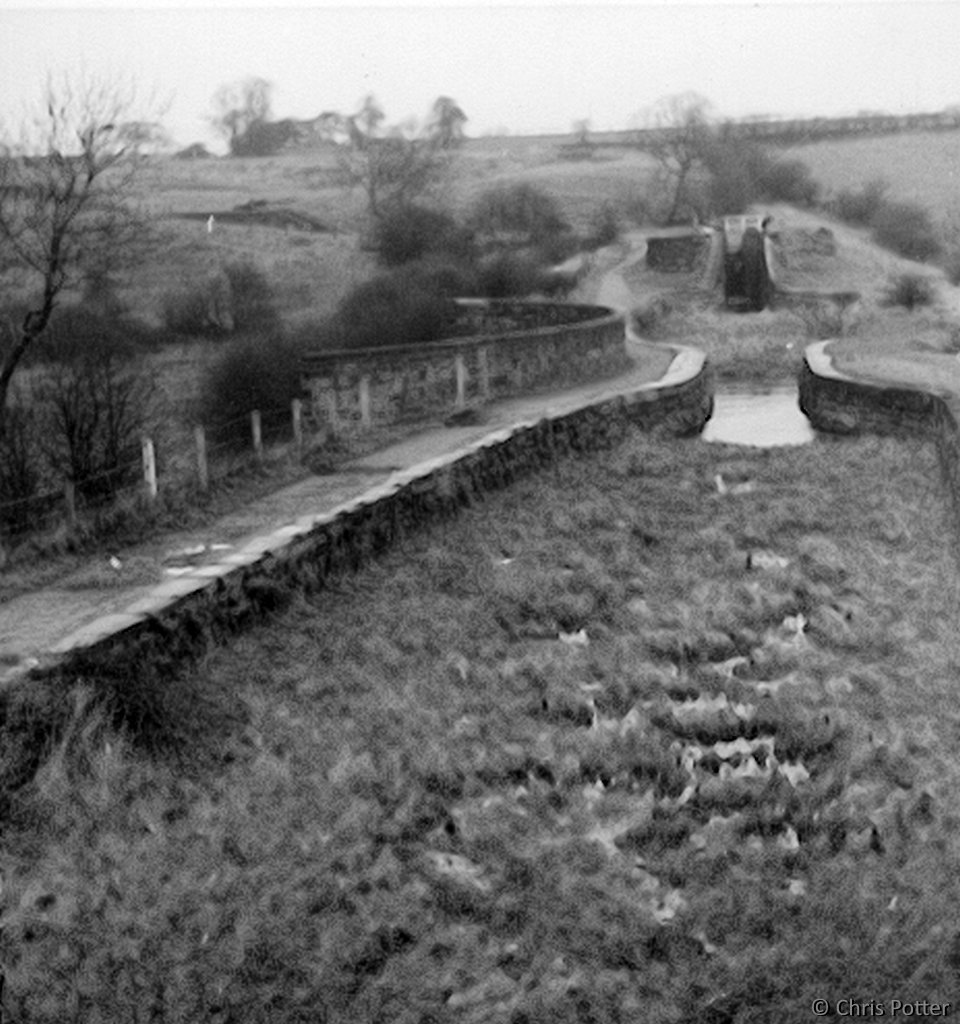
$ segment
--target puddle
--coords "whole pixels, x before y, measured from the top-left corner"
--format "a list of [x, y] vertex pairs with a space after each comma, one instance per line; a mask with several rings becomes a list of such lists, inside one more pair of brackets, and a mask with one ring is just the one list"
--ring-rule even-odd
[[796, 387], [790, 386], [762, 392], [739, 391], [718, 391], [714, 398], [714, 412], [701, 434], [701, 439], [710, 442], [765, 447], [806, 444], [813, 440], [816, 434], [809, 421], [799, 408]]

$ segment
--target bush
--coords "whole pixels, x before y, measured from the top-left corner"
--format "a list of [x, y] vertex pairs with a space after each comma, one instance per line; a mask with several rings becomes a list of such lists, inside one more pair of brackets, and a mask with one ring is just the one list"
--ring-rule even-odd
[[166, 327], [177, 334], [198, 337], [222, 336], [232, 328], [232, 320], [227, 321], [224, 316], [216, 314], [216, 303], [212, 301], [212, 287], [207, 283], [165, 293], [161, 300], [161, 316]]
[[905, 202], [891, 202], [883, 204], [870, 221], [876, 241], [883, 246], [908, 259], [923, 262], [934, 259], [940, 255], [942, 247], [937, 231], [930, 218], [928, 211], [916, 204]]
[[477, 295], [479, 286], [478, 272], [472, 263], [456, 261], [448, 261], [439, 255], [434, 255], [406, 265], [402, 269], [395, 271], [396, 279], [410, 289], [426, 290], [447, 297], [452, 298]]
[[617, 211], [613, 204], [606, 202], [595, 211], [591, 218], [590, 229], [586, 242], [588, 248], [594, 249], [613, 244], [617, 241], [620, 235], [620, 219]]
[[33, 510], [25, 503], [37, 493], [40, 481], [39, 456], [36, 446], [36, 439], [39, 433], [36, 410], [28, 405], [11, 402], [6, 409], [0, 410], [0, 528], [15, 534], [30, 528]]
[[488, 236], [507, 234], [517, 236], [522, 244], [537, 245], [569, 231], [569, 227], [562, 214], [558, 203], [551, 195], [528, 183], [495, 186], [482, 194], [472, 208], [469, 222], [476, 231]]
[[288, 428], [288, 418], [291, 402], [300, 392], [300, 347], [291, 339], [279, 333], [261, 336], [249, 336], [232, 340], [207, 372], [202, 383], [199, 404], [199, 415], [211, 438], [220, 443], [250, 444], [250, 412], [259, 409], [262, 419], [263, 437], [267, 439]]
[[883, 304], [889, 306], [901, 306], [911, 311], [920, 306], [927, 306], [932, 304], [936, 294], [933, 282], [927, 277], [920, 274], [906, 272], [890, 279], [885, 287], [882, 298]]
[[275, 304], [271, 287], [264, 273], [252, 263], [246, 261], [226, 264], [223, 271], [229, 284], [232, 309], [233, 329], [238, 332], [270, 332], [278, 327], [280, 320]]
[[543, 291], [546, 286], [546, 275], [541, 265], [531, 257], [512, 253], [502, 253], [487, 260], [479, 267], [479, 290], [483, 296], [491, 298], [502, 298], [524, 296]]
[[889, 187], [886, 181], [878, 178], [870, 181], [858, 191], [844, 190], [840, 191], [829, 205], [830, 211], [838, 218], [848, 223], [866, 226], [870, 224], [876, 215], [886, 203], [886, 197]]
[[758, 184], [761, 198], [773, 202], [782, 202], [802, 206], [811, 206], [816, 202], [820, 189], [819, 185], [813, 178], [809, 167], [800, 160], [781, 160], [771, 159], [768, 167], [761, 173]]
[[281, 323], [271, 287], [264, 273], [249, 261], [228, 263], [220, 273], [201, 283], [166, 293], [162, 300], [162, 318], [167, 328], [177, 334], [201, 337], [217, 337], [236, 332], [272, 332]]
[[457, 260], [469, 260], [472, 255], [472, 235], [468, 230], [458, 225], [452, 216], [440, 210], [415, 204], [404, 204], [393, 207], [377, 220], [374, 233], [374, 245], [382, 263], [388, 266], [397, 266], [421, 259], [431, 254], [442, 254]]
[[152, 382], [135, 361], [136, 330], [132, 325], [97, 316], [80, 307], [63, 313], [51, 324], [43, 345], [48, 361], [36, 384], [34, 397], [45, 425], [40, 445], [52, 470], [74, 481], [78, 493], [91, 500], [111, 495], [137, 477], [140, 470], [140, 438], [149, 418], [153, 394]]
[[452, 300], [425, 276], [399, 271], [380, 275], [354, 288], [343, 300], [337, 310], [336, 319], [344, 347], [380, 347], [434, 340], [447, 336], [456, 320], [456, 308]]

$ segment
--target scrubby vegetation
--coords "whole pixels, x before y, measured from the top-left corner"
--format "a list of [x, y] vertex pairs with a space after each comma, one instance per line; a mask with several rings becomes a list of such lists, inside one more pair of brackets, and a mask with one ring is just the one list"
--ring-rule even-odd
[[144, 354], [157, 344], [158, 334], [117, 313], [100, 313], [79, 304], [59, 311], [29, 357], [29, 377], [13, 393], [13, 400], [3, 414], [6, 422], [0, 449], [0, 533], [18, 533], [29, 528], [41, 509], [23, 503], [52, 488], [61, 493], [66, 480], [74, 486], [76, 497], [92, 502], [111, 497], [139, 474], [141, 437], [156, 412], [155, 388], [144, 364]]
[[[194, 1020], [589, 1021], [808, 1022], [813, 998], [951, 1001], [958, 991], [955, 666], [958, 581], [933, 451], [893, 441], [864, 440], [755, 452], [634, 437], [605, 458], [571, 459], [414, 538], [365, 570], [208, 658], [154, 698], [154, 680], [112, 681], [91, 676], [77, 692], [31, 690], [5, 702], [4, 926], [0, 935], [6, 1006], [13, 1020]], [[35, 751], [33, 782], [9, 792], [14, 751]], [[182, 732], [200, 705], [204, 729]]]
[[167, 291], [163, 297], [163, 320], [166, 327], [175, 334], [197, 337], [221, 337], [252, 332], [276, 330], [280, 325], [280, 316], [271, 286], [263, 272], [250, 261], [226, 262], [218, 273], [181, 289]]
[[936, 290], [933, 283], [929, 277], [914, 273], [901, 273], [888, 281], [883, 293], [882, 300], [887, 306], [900, 306], [912, 311], [916, 307], [932, 305], [936, 297]]
[[943, 240], [928, 211], [917, 203], [889, 199], [889, 185], [884, 179], [872, 179], [858, 189], [843, 189], [828, 203], [828, 209], [840, 219], [856, 225], [870, 228], [877, 243], [905, 258], [922, 262], [933, 261], [943, 253]]

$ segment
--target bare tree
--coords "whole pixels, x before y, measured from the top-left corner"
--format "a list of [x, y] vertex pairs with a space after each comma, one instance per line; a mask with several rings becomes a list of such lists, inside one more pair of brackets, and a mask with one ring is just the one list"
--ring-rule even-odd
[[227, 139], [231, 154], [236, 155], [244, 137], [255, 126], [264, 124], [270, 120], [272, 104], [272, 84], [263, 78], [251, 77], [240, 81], [223, 85], [217, 91], [213, 100], [215, 112], [209, 119], [213, 128]]
[[373, 96], [367, 96], [357, 114], [346, 116], [329, 112], [321, 116], [318, 123], [324, 136], [336, 144], [340, 166], [351, 186], [362, 188], [366, 194], [369, 212], [375, 218], [379, 218], [386, 208], [412, 202], [439, 180], [446, 168], [455, 143], [457, 133], [466, 117], [453, 101], [443, 97], [434, 105], [435, 116], [440, 109], [444, 119], [444, 127], [440, 129], [436, 118], [425, 132], [418, 132], [416, 125], [384, 127], [385, 114]]
[[699, 213], [696, 201], [690, 191], [690, 180], [695, 171], [704, 167], [711, 148], [714, 132], [709, 101], [697, 93], [688, 92], [661, 98], [649, 112], [647, 118], [647, 130], [643, 133], [644, 145], [658, 163], [662, 184], [669, 197], [665, 222], [673, 222], [686, 206], [690, 212]]
[[63, 290], [81, 284], [85, 277], [103, 279], [131, 249], [141, 228], [131, 203], [131, 186], [140, 162], [137, 158], [143, 147], [160, 132], [158, 127], [148, 120], [132, 118], [135, 98], [134, 88], [101, 79], [83, 78], [47, 83], [41, 109], [33, 121], [23, 125], [18, 139], [0, 142], [0, 269], [19, 273], [34, 293], [27, 315], [0, 357], [0, 435], [12, 377], [26, 352], [43, 335]]
[[447, 149], [459, 147], [464, 142], [464, 126], [468, 118], [456, 101], [446, 96], [440, 96], [435, 101], [431, 109], [431, 116], [427, 130], [429, 137], [433, 139], [440, 148]]

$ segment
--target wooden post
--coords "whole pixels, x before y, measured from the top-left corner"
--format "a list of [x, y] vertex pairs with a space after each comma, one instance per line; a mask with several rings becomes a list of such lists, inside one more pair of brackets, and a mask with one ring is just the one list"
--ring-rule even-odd
[[144, 437], [142, 443], [143, 471], [147, 497], [151, 501], [156, 499], [158, 491], [154, 445], [151, 439]]
[[201, 492], [207, 493], [209, 486], [209, 478], [205, 430], [202, 425], [197, 425], [194, 430], [198, 477], [198, 482]]
[[361, 422], [364, 428], [369, 428], [371, 425], [370, 392], [370, 381], [369, 376], [365, 376], [361, 377], [359, 388], [359, 395], [361, 418]]
[[261, 420], [260, 412], [256, 410], [251, 413], [251, 422], [253, 445], [257, 459], [262, 461], [263, 455]]
[[455, 358], [456, 393], [455, 406], [457, 410], [462, 410], [466, 405], [466, 394], [467, 372], [466, 365], [462, 354], [458, 353]]
[[64, 481], [64, 498], [68, 525], [70, 529], [74, 529], [77, 524], [75, 489], [73, 481], [69, 478]]
[[303, 439], [302, 412], [303, 404], [300, 399], [294, 398], [291, 405], [293, 437], [297, 454], [302, 456], [303, 448]]

